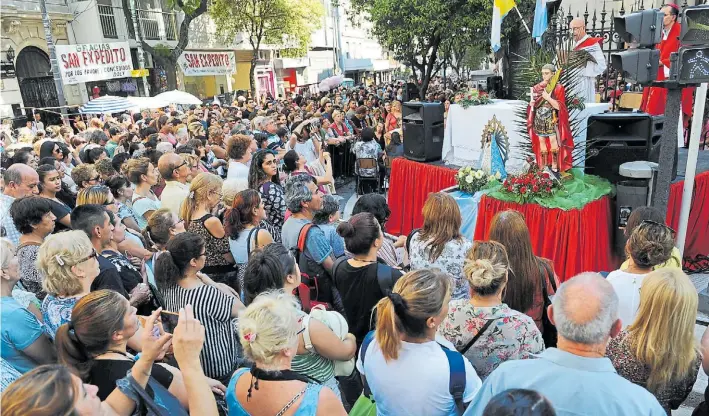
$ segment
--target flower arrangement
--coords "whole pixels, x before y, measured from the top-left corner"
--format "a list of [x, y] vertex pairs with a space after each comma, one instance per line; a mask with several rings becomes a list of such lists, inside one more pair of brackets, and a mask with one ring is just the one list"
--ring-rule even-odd
[[585, 105], [583, 97], [575, 96], [575, 95], [568, 101], [567, 106], [567, 110], [570, 111], [577, 110], [582, 111], [585, 107]]
[[543, 198], [551, 196], [555, 190], [561, 186], [558, 181], [555, 181], [549, 173], [544, 171], [532, 160], [528, 159], [530, 166], [529, 170], [525, 173], [515, 175], [511, 175], [502, 183], [502, 191], [514, 194], [519, 196], [526, 202], [533, 198]]
[[491, 181], [495, 181], [500, 179], [500, 174], [499, 172], [494, 175], [490, 175], [481, 170], [476, 170], [469, 166], [460, 168], [456, 176], [456, 179], [459, 189], [464, 192], [472, 194], [486, 187]]
[[462, 92], [456, 95], [456, 103], [460, 105], [464, 108], [467, 108], [471, 106], [475, 106], [489, 104], [493, 102], [487, 93], [482, 92], [478, 92], [477, 88], [467, 92]]

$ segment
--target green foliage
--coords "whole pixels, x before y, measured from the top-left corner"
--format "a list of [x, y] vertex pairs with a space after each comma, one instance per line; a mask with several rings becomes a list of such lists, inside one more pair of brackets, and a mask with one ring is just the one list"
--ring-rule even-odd
[[304, 56], [308, 49], [311, 33], [320, 28], [321, 19], [324, 12], [321, 2], [314, 0], [250, 0], [239, 2], [232, 0], [213, 0], [210, 6], [209, 13], [215, 23], [218, 35], [229, 45], [238, 34], [243, 33], [247, 35], [249, 42], [254, 50], [259, 49], [263, 43], [273, 45], [282, 46], [289, 56]]
[[172, 50], [172, 48], [168, 45], [167, 45], [160, 43], [161, 44], [157, 44], [152, 48], [154, 49], [154, 53], [167, 59], [171, 58]]
[[195, 12], [200, 5], [201, 1], [199, 0], [186, 0], [182, 2], [181, 7], [179, 2], [176, 0], [167, 0], [166, 3], [167, 8], [177, 11], [182, 11], [186, 14], [191, 14]]

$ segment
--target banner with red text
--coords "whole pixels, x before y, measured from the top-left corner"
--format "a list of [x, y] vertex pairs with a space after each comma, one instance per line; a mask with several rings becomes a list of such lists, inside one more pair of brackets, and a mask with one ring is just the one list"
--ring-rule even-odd
[[133, 68], [129, 44], [128, 42], [116, 42], [112, 43], [101, 43], [66, 45], [56, 45], [55, 48], [61, 75], [64, 84], [70, 84], [119, 78], [131, 77], [131, 72]]
[[185, 76], [199, 76], [222, 75], [230, 75], [236, 72], [236, 62], [234, 52], [217, 52], [195, 51], [185, 51], [178, 59], [177, 63]]

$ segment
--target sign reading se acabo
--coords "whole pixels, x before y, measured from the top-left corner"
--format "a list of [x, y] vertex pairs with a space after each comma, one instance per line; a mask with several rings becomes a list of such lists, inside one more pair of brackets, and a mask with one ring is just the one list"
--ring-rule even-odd
[[113, 43], [78, 44], [74, 45], [55, 45], [62, 81], [66, 84], [73, 84], [85, 82], [130, 77], [133, 66], [128, 42], [117, 42]]
[[185, 51], [178, 59], [178, 64], [185, 76], [229, 75], [235, 73], [236, 69], [236, 64], [234, 52], [213, 52]]

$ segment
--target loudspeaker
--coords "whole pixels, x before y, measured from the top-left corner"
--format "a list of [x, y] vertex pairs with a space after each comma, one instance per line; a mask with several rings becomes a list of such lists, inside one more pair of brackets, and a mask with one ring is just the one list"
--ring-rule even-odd
[[[646, 113], [627, 113], [619, 112], [595, 114], [589, 117], [587, 123], [586, 172], [595, 175], [608, 179], [611, 183], [616, 184], [625, 178], [619, 175], [619, 166], [626, 162], [641, 160], [659, 162], [660, 141], [664, 124], [664, 116], [652, 116]], [[676, 175], [677, 169], [677, 153], [675, 153], [673, 168], [673, 180]]]
[[415, 83], [409, 82], [404, 84], [402, 97], [403, 102], [411, 101], [416, 99], [420, 99], [418, 86]]
[[442, 155], [442, 150], [444, 130], [443, 126], [444, 116], [444, 108], [443, 103], [405, 102], [402, 107], [402, 119], [403, 137], [404, 157], [417, 161], [424, 162], [440, 160]]

